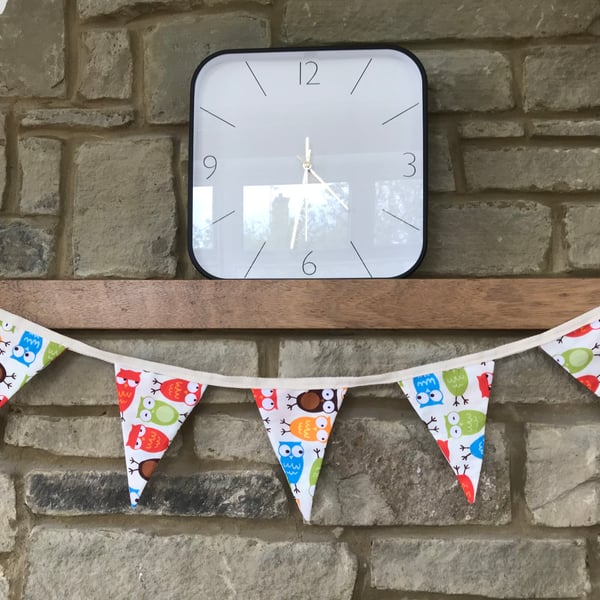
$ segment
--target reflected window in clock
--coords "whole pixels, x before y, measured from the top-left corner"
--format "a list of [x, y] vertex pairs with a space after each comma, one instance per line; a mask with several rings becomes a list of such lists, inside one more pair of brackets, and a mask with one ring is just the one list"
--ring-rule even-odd
[[374, 245], [386, 244], [401, 245], [413, 243], [420, 237], [422, 224], [422, 206], [423, 184], [422, 180], [411, 181], [401, 180], [386, 180], [375, 182], [375, 190], [376, 200], [375, 207], [376, 211]]
[[214, 228], [213, 226], [215, 218], [213, 216], [213, 190], [212, 186], [199, 186], [193, 188], [193, 224], [192, 237], [194, 246], [199, 248], [208, 249], [212, 249], [214, 244]]

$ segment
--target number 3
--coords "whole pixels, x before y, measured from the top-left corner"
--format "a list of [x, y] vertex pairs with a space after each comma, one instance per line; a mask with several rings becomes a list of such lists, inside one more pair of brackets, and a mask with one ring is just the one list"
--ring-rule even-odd
[[412, 171], [409, 175], [404, 174], [403, 176], [408, 178], [414, 176], [416, 172], [415, 161], [416, 161], [416, 157], [413, 153], [409, 152], [405, 152], [402, 156], [409, 156], [413, 159], [408, 162], [407, 166], [411, 167]]

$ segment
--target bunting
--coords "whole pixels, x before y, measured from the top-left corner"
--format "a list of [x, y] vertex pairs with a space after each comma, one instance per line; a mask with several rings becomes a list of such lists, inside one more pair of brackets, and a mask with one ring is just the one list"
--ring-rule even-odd
[[379, 384], [399, 384], [408, 401], [433, 437], [432, 448], [438, 447], [451, 467], [470, 504], [474, 502], [484, 460], [485, 432], [488, 404], [492, 395], [495, 361], [538, 347], [548, 354], [585, 388], [600, 397], [600, 307], [545, 332], [481, 352], [377, 375], [338, 377], [272, 378], [230, 376], [186, 369], [103, 351], [0, 309], [0, 408], [36, 374], [67, 350], [114, 364], [116, 393], [122, 428], [131, 505], [136, 506], [148, 481], [182, 425], [194, 409], [209, 385], [251, 390], [269, 440], [305, 521], [310, 522], [313, 500], [327, 445], [333, 434], [333, 427], [348, 388]]

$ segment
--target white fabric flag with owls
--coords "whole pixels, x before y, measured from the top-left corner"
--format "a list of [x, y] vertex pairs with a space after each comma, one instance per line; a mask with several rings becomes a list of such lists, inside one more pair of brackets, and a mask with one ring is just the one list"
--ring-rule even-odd
[[64, 352], [65, 347], [33, 331], [19, 319], [17, 325], [11, 320], [11, 315], [0, 310], [0, 407], [4, 406], [12, 396], [39, 372]]
[[469, 503], [474, 503], [483, 460], [486, 417], [494, 370], [494, 361], [489, 361], [474, 365], [421, 375], [398, 383], [419, 416], [424, 422], [456, 475]]
[[304, 520], [310, 523], [313, 499], [327, 444], [337, 415], [343, 401], [346, 388], [329, 389], [290, 390], [286, 389], [252, 389], [253, 394], [263, 421], [271, 444], [285, 474]]
[[548, 354], [578, 381], [596, 395], [600, 397], [600, 320], [595, 320], [539, 347]]
[[197, 404], [205, 390], [205, 386], [199, 383], [115, 364], [116, 385], [125, 449], [131, 506], [135, 507], [150, 477], [183, 423]]

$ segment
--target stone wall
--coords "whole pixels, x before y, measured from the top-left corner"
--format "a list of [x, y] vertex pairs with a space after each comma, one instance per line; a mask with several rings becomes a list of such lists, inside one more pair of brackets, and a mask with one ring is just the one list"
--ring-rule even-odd
[[[10, 0], [0, 22], [0, 276], [4, 278], [195, 278], [185, 242], [188, 90], [191, 72], [206, 54], [223, 48], [324, 44], [339, 42], [394, 42], [410, 48], [426, 64], [430, 88], [430, 214], [428, 255], [415, 276], [595, 275], [600, 261], [600, 3], [596, 0], [463, 0], [73, 0]], [[470, 507], [434, 442], [395, 385], [351, 390], [335, 427], [315, 499], [314, 526], [303, 525], [247, 392], [211, 388], [161, 464], [138, 511], [129, 510], [118, 413], [110, 365], [69, 354], [29, 383], [0, 414], [0, 600], [131, 598], [402, 600], [457, 598], [600, 598], [600, 425], [597, 400], [540, 353], [533, 351], [498, 362], [489, 420], [486, 453], [477, 503]], [[357, 375], [391, 370], [475, 351], [521, 337], [515, 334], [446, 332], [313, 334], [246, 331], [235, 335], [166, 332], [149, 334], [79, 333], [83, 340], [122, 353], [198, 369], [254, 376]]]

